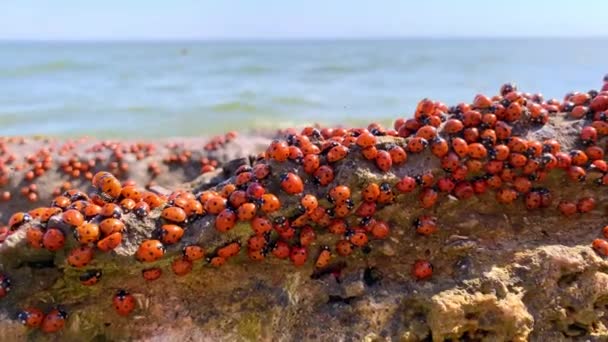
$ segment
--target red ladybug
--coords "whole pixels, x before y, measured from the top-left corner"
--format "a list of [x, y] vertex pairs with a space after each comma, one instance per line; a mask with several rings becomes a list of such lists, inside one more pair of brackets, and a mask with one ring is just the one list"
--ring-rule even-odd
[[426, 236], [428, 236], [438, 231], [437, 222], [437, 218], [432, 216], [424, 215], [415, 220], [414, 225], [417, 233]]
[[55, 308], [45, 315], [41, 324], [41, 330], [46, 333], [54, 333], [61, 330], [65, 325], [65, 321], [67, 320], [68, 316], [67, 312], [59, 308]]
[[424, 260], [418, 260], [413, 264], [411, 274], [412, 272], [412, 276], [418, 280], [423, 280], [427, 279], [431, 277], [433, 273], [433, 268], [432, 264], [428, 261]]
[[121, 289], [115, 295], [112, 300], [113, 306], [117, 313], [122, 316], [128, 316], [135, 308], [136, 302], [134, 296], [126, 291]]
[[304, 265], [307, 259], [308, 255], [308, 250], [304, 247], [299, 247], [295, 246], [291, 248], [289, 257], [292, 262], [295, 266], [300, 266]]
[[44, 318], [44, 313], [40, 309], [33, 307], [29, 307], [19, 312], [17, 317], [20, 322], [24, 325], [30, 328], [36, 328], [41, 325]]
[[97, 284], [100, 280], [102, 276], [102, 272], [101, 270], [91, 269], [93, 270], [88, 270], [82, 273], [79, 277], [79, 279], [82, 285], [87, 286], [91, 286]]

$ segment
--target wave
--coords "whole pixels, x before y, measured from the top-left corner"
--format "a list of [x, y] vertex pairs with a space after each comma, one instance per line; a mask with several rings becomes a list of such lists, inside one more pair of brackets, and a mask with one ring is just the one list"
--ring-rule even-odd
[[56, 60], [54, 61], [50, 61], [45, 63], [29, 65], [16, 68], [9, 70], [8, 69], [0, 70], [0, 76], [13, 77], [24, 77], [38, 75], [55, 73], [69, 71], [76, 71], [92, 69], [93, 67], [89, 65], [66, 60]]
[[275, 103], [285, 105], [307, 106], [316, 106], [321, 104], [317, 102], [312, 100], [301, 97], [291, 96], [283, 96], [281, 97], [277, 97], [272, 99], [272, 102]]
[[241, 102], [235, 101], [226, 102], [210, 106], [210, 110], [220, 113], [259, 113], [261, 110], [257, 107], [253, 105]]

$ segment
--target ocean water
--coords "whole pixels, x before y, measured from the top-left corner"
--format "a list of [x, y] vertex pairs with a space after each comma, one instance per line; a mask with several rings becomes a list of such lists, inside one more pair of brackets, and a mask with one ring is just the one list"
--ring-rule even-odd
[[568, 91], [601, 88], [601, 79], [607, 71], [608, 39], [542, 39], [514, 40], [439, 40], [232, 42], [0, 42], [0, 135], [30, 135], [122, 137], [196, 136], [223, 132], [230, 129], [255, 130], [314, 123], [355, 125], [376, 121], [389, 123], [397, 116], [410, 116], [419, 100], [427, 96], [451, 104], [470, 100], [479, 92], [494, 94], [502, 83], [514, 80], [523, 91], [542, 92], [547, 97], [561, 98]]

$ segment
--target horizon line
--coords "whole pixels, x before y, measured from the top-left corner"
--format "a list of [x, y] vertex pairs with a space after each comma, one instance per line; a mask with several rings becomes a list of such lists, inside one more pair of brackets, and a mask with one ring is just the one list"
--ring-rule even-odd
[[372, 36], [350, 37], [346, 36], [328, 37], [205, 37], [160, 37], [156, 38], [150, 37], [139, 37], [117, 38], [102, 37], [80, 38], [22, 38], [16, 37], [14, 38], [0, 37], [0, 42], [38, 42], [42, 43], [47, 42], [51, 43], [56, 42], [79, 42], [83, 43], [88, 42], [94, 43], [103, 42], [300, 42], [321, 42], [344, 41], [388, 41], [411, 40], [521, 40], [528, 39], [532, 40], [543, 39], [608, 39], [608, 36], [600, 35], [587, 35], [583, 36], [565, 35], [550, 35], [544, 36], [540, 35], [538, 36]]

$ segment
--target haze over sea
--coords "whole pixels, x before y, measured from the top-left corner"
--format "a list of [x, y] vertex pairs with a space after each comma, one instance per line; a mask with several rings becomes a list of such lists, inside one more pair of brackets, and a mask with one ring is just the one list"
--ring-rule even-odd
[[208, 135], [234, 129], [243, 131], [309, 124], [314, 122], [351, 125], [380, 121], [389, 124], [397, 116], [410, 116], [419, 100], [428, 97], [450, 104], [472, 100], [476, 93], [494, 94], [503, 82], [515, 81], [523, 92], [541, 92], [548, 98], [555, 97], [561, 99], [566, 92], [574, 90], [584, 91], [601, 88], [602, 78], [607, 72], [608, 39], [587, 39], [423, 40], [264, 41], [164, 42], [0, 42], [0, 135], [29, 135], [42, 134], [64, 137], [85, 135], [128, 138]]

